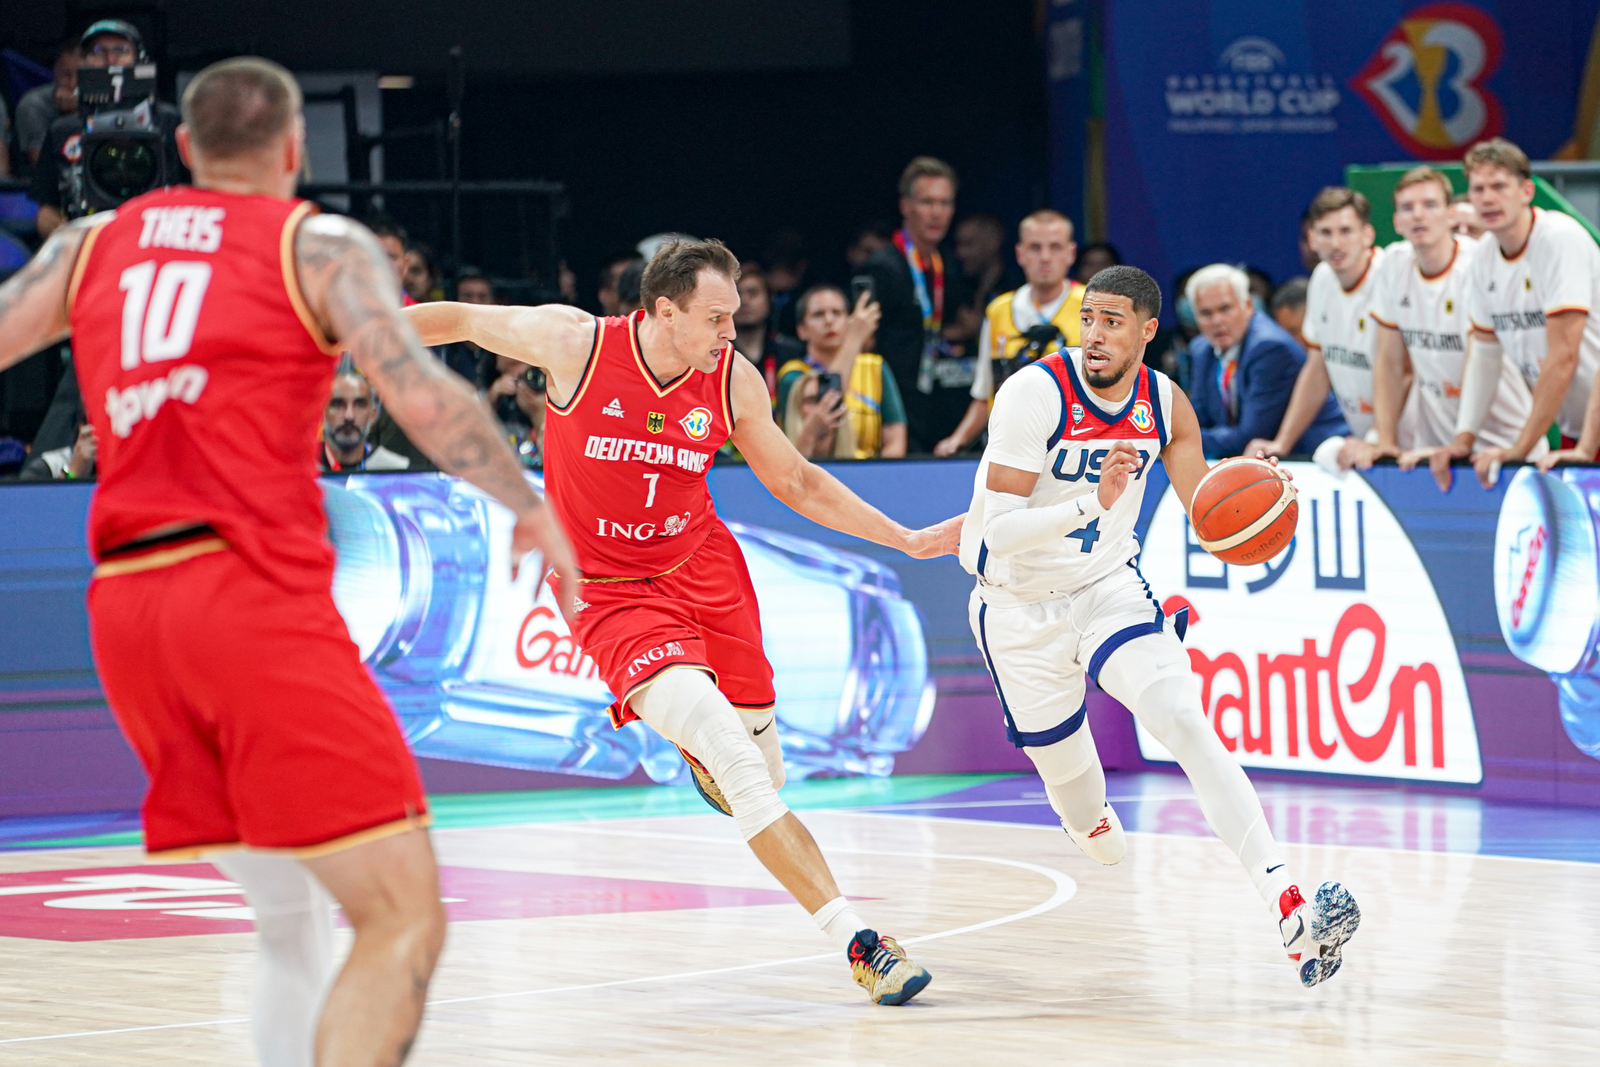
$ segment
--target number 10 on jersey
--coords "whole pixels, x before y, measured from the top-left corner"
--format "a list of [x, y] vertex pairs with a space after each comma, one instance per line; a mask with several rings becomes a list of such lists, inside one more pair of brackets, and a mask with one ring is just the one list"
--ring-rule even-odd
[[145, 261], [123, 270], [118, 287], [125, 293], [121, 335], [121, 366], [123, 370], [135, 370], [141, 362], [152, 363], [180, 358], [188, 353], [192, 344], [205, 294], [211, 277], [211, 265], [204, 262], [174, 261], [159, 265], [154, 261]]

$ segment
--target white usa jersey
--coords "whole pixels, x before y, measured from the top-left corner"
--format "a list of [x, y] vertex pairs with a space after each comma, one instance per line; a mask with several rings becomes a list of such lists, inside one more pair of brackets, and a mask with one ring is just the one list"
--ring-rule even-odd
[[[1095, 396], [1084, 386], [1081, 349], [1073, 348], [1048, 356], [1016, 373], [999, 389], [989, 423], [990, 438], [976, 475], [973, 500], [963, 524], [960, 551], [961, 566], [978, 577], [980, 595], [986, 603], [1011, 604], [1034, 602], [1073, 593], [1125, 567], [1140, 551], [1135, 529], [1143, 501], [1146, 474], [1170, 438], [1173, 383], [1164, 375], [1140, 363], [1129, 395], [1115, 406]], [[1097, 491], [1100, 467], [1113, 443], [1126, 440], [1140, 455], [1140, 466], [1108, 513], [1097, 516], [1054, 544], [1001, 558], [992, 557], [983, 541], [985, 491], [989, 465], [995, 463], [1040, 475], [1026, 505], [1031, 509], [1055, 505]]]
[[1365, 271], [1352, 289], [1345, 290], [1330, 265], [1321, 262], [1313, 271], [1308, 287], [1305, 317], [1301, 332], [1308, 345], [1320, 347], [1332, 390], [1354, 437], [1364, 438], [1374, 421], [1372, 364], [1376, 331], [1368, 320], [1374, 282], [1385, 251], [1375, 247]]

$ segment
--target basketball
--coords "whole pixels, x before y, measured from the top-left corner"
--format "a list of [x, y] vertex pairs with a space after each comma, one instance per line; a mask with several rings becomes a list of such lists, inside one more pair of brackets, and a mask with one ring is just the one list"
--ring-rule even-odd
[[1196, 488], [1191, 507], [1192, 522], [1200, 544], [1206, 551], [1229, 564], [1263, 564], [1276, 556], [1289, 544], [1295, 533], [1298, 519], [1297, 492], [1288, 477], [1273, 464], [1257, 459], [1240, 457], [1215, 465]]

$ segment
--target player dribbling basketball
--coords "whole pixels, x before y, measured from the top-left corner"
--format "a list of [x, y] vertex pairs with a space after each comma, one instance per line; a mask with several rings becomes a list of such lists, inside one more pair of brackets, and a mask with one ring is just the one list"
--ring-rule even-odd
[[1105, 795], [1105, 779], [1087, 722], [1086, 678], [1120, 701], [1172, 753], [1191, 781], [1209, 825], [1237, 855], [1273, 914], [1302, 984], [1315, 986], [1339, 970], [1343, 945], [1356, 930], [1360, 913], [1350, 893], [1337, 882], [1324, 882], [1306, 902], [1272, 836], [1252, 784], [1223, 747], [1202, 710], [1198, 683], [1180, 641], [1186, 618], [1167, 619], [1137, 569], [1138, 542], [1134, 534], [1150, 463], [1159, 457], [1186, 511], [1206, 470], [1197, 418], [1187, 398], [1166, 376], [1141, 364], [1144, 348], [1156, 332], [1161, 296], [1153, 278], [1137, 268], [1118, 265], [1093, 276], [1082, 304], [1082, 348], [1055, 353], [1015, 374], [998, 393], [961, 540], [960, 562], [979, 579], [970, 601], [971, 623], [1000, 696], [1008, 736], [1034, 763], [1068, 835], [1094, 860], [1114, 865], [1125, 852], [1127, 838]]

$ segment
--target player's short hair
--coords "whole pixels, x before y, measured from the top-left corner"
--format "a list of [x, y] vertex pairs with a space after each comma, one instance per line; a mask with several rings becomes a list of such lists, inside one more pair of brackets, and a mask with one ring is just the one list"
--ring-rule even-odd
[[682, 307], [695, 290], [701, 271], [711, 270], [724, 276], [736, 284], [740, 276], [740, 265], [733, 253], [719, 239], [674, 239], [663, 244], [643, 270], [640, 281], [640, 299], [648, 314], [654, 315], [657, 300], [663, 296]]
[[259, 57], [247, 56], [224, 60], [206, 67], [189, 82], [182, 99], [182, 118], [189, 128], [191, 141], [203, 156], [212, 159], [226, 159], [253, 153], [268, 146], [287, 129], [302, 109], [302, 94], [293, 76], [283, 66]]
[[1041, 225], [1060, 223], [1066, 225], [1068, 241], [1073, 241], [1075, 234], [1075, 229], [1071, 219], [1062, 213], [1050, 208], [1043, 208], [1035, 211], [1024, 217], [1018, 224], [1018, 242], [1021, 243], [1024, 228], [1030, 224]]
[[1329, 186], [1324, 188], [1313, 198], [1306, 214], [1308, 225], [1313, 226], [1323, 217], [1346, 208], [1352, 209], [1363, 224], [1370, 224], [1371, 211], [1369, 199], [1363, 194], [1350, 188], [1341, 186]]
[[1214, 263], [1199, 269], [1189, 276], [1184, 288], [1184, 295], [1192, 307], [1201, 291], [1219, 284], [1229, 284], [1241, 304], [1247, 305], [1251, 304], [1250, 279], [1246, 271], [1235, 265], [1224, 263]]
[[1152, 277], [1142, 269], [1128, 265], [1115, 265], [1103, 269], [1095, 274], [1088, 283], [1083, 295], [1085, 300], [1091, 295], [1098, 292], [1129, 298], [1137, 315], [1147, 319], [1159, 316], [1162, 305], [1161, 289]]
[[1405, 172], [1397, 182], [1394, 189], [1394, 195], [1397, 201], [1398, 193], [1405, 188], [1431, 182], [1440, 186], [1446, 206], [1450, 203], [1454, 193], [1453, 187], [1448, 177], [1440, 171], [1428, 165], [1420, 165]]
[[900, 197], [904, 198], [912, 196], [914, 185], [918, 179], [928, 177], [942, 178], [950, 181], [953, 191], [958, 189], [959, 184], [956, 172], [950, 165], [935, 157], [929, 156], [919, 156], [912, 159], [903, 170], [898, 183], [898, 190]]
[[846, 313], [850, 311], [849, 299], [842, 287], [832, 283], [820, 283], [811, 286], [804, 291], [796, 302], [796, 323], [803, 323], [808, 313], [810, 301], [815, 296], [823, 292], [832, 292], [838, 294], [845, 305]]
[[1469, 177], [1474, 168], [1486, 166], [1499, 166], [1524, 180], [1531, 180], [1532, 174], [1528, 157], [1522, 149], [1507, 139], [1497, 137], [1474, 144], [1463, 156], [1463, 169]]

